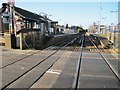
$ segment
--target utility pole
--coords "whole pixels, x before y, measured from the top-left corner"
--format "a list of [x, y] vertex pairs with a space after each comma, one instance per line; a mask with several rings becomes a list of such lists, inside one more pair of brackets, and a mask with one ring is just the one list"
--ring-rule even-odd
[[11, 43], [10, 43], [7, 45], [11, 44], [10, 47], [14, 49], [15, 47], [16, 49], [16, 32], [15, 28], [14, 15], [15, 17], [14, 5], [15, 1], [13, 0], [7, 0], [7, 1], [9, 8], [10, 19], [9, 26], [9, 32], [10, 38], [8, 39], [11, 39]]
[[13, 29], [13, 26], [12, 28], [13, 24], [12, 22], [13, 18], [12, 7], [11, 3], [10, 5], [9, 3], [10, 9], [10, 18], [9, 29], [9, 33], [12, 33]]
[[[120, 33], [120, 0], [119, 0], [118, 5], [118, 28], [117, 28], [119, 31]], [[120, 47], [119, 42], [118, 44], [118, 50]]]
[[98, 30], [97, 34], [100, 34], [100, 21], [98, 21]]
[[[10, 34], [13, 33], [14, 29], [14, 20], [13, 22], [14, 18], [14, 2], [16, 1], [12, 0], [7, 0], [7, 2], [9, 6], [10, 18], [9, 28], [9, 32]], [[15, 33], [15, 32], [14, 31], [14, 33]]]
[[102, 5], [102, 1], [100, 1], [100, 16], [99, 27], [98, 25], [99, 29], [99, 35], [101, 32], [101, 26], [102, 18], [101, 20], [102, 14], [102, 8], [103, 10]]

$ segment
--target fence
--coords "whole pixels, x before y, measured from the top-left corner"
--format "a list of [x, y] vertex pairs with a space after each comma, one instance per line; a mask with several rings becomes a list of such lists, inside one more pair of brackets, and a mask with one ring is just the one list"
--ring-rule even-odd
[[110, 31], [112, 32], [108, 31], [107, 30], [106, 36], [108, 39], [109, 40], [114, 44], [114, 47], [119, 53], [120, 49], [120, 31]]
[[42, 44], [42, 39], [43, 35], [42, 37], [40, 29], [23, 29], [19, 31], [17, 36], [16, 39], [17, 43], [17, 47], [20, 47], [20, 49], [33, 48], [37, 49], [36, 48], [38, 49], [39, 48], [41, 48]]

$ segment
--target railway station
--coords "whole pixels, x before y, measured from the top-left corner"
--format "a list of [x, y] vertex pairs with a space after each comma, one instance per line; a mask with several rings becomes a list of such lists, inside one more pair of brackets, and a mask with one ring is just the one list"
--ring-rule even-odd
[[[2, 7], [0, 7], [0, 46], [1, 50], [0, 59], [0, 89], [3, 90], [23, 89], [26, 90], [31, 89], [29, 90], [36, 89], [40, 90], [49, 89], [61, 89], [66, 90], [64, 89], [73, 90], [98, 90], [96, 89], [105, 90], [119, 90], [120, 77], [119, 74], [119, 57], [120, 51], [119, 45], [120, 40], [119, 38], [120, 32], [120, 28], [118, 25], [118, 30], [110, 31], [112, 30], [103, 31], [106, 29], [101, 29], [100, 25], [94, 25], [96, 30], [101, 30], [102, 34], [91, 30], [92, 31], [77, 26], [69, 27], [66, 23], [66, 26], [58, 24], [61, 21], [51, 19], [47, 16], [50, 16], [42, 11], [40, 15], [29, 10], [21, 8], [15, 5], [15, 3], [11, 0], [6, 3], [2, 3]], [[105, 32], [105, 34], [102, 33]]]

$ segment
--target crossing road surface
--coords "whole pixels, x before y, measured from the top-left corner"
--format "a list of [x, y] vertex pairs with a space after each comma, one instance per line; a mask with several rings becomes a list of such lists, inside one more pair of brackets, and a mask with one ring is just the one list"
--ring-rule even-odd
[[117, 89], [118, 87], [119, 82], [118, 67], [118, 61], [120, 60], [117, 60], [108, 53], [103, 51], [101, 53], [99, 50], [98, 45], [95, 40], [91, 37], [83, 34], [78, 36], [71, 40], [59, 46], [52, 46], [46, 49], [42, 50], [9, 50], [3, 49], [2, 52], [2, 65], [0, 68], [1, 71], [2, 69], [2, 89], [11, 88], [9, 89], [18, 88], [23, 88], [27, 90], [29, 89], [36, 88], [67, 88], [72, 89], [72, 88], [76, 90], [80, 88], [112, 88]]

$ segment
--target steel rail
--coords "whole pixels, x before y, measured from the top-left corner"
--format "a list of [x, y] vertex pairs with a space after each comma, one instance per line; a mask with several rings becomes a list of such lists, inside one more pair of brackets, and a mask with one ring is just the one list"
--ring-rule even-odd
[[117, 78], [120, 82], [120, 76], [119, 75], [109, 63], [107, 59], [102, 55], [99, 49], [93, 41], [89, 38], [89, 39], [96, 48], [98, 52], [106, 63], [113, 73]]
[[[31, 86], [35, 84], [47, 71], [48, 70], [52, 67], [55, 63], [56, 62], [58, 61], [60, 57], [47, 69], [36, 81], [29, 87], [28, 88], [27, 90], [29, 90]], [[71, 41], [71, 42], [67, 45], [72, 44], [78, 39], [79, 39], [80, 36], [78, 36], [78, 37]], [[66, 50], [68, 49], [67, 47]], [[73, 50], [74, 50], [74, 49], [73, 48]]]
[[80, 76], [79, 78], [81, 66], [82, 57], [82, 53], [84, 44], [84, 40], [85, 36], [84, 34], [79, 42], [80, 45], [81, 43], [80, 52], [80, 53], [77, 65], [76, 70], [75, 76], [73, 82], [72, 89], [77, 90], [79, 86], [78, 87]]

